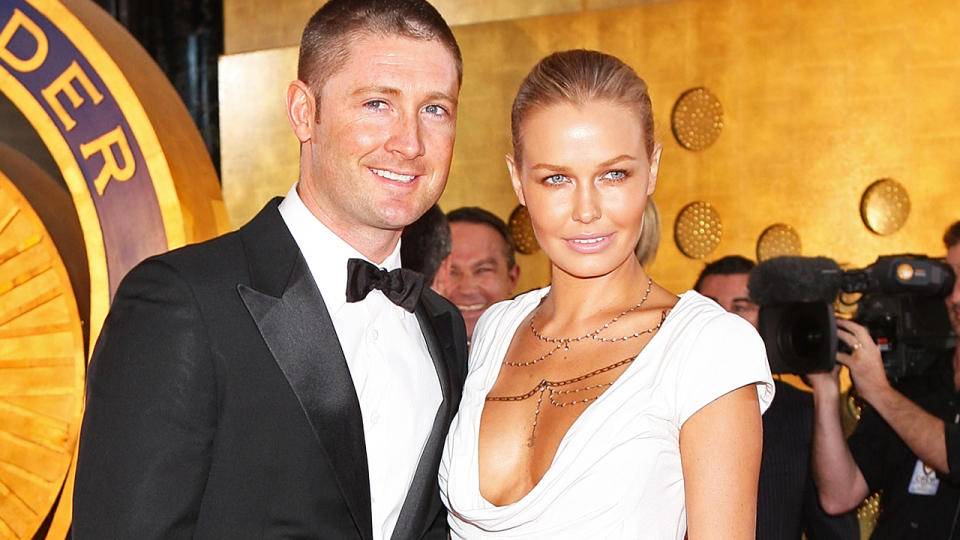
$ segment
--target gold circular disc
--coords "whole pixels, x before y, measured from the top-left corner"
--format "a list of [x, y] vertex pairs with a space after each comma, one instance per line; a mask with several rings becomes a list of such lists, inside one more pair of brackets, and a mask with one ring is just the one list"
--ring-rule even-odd
[[860, 212], [862, 220], [869, 230], [880, 235], [889, 235], [899, 230], [905, 224], [910, 212], [910, 202], [908, 194], [905, 188], [897, 182], [889, 178], [879, 180], [871, 184], [863, 193], [860, 203]]
[[43, 523], [61, 492], [76, 446], [82, 408], [85, 361], [82, 327], [76, 301], [64, 263], [38, 215], [6, 175], [0, 172], [0, 475], [4, 504], [0, 505], [0, 537], [32, 538]]
[[541, 249], [535, 237], [529, 213], [526, 207], [522, 205], [518, 205], [511, 213], [508, 223], [516, 249], [519, 253], [529, 255]]
[[710, 203], [702, 201], [696, 201], [685, 206], [679, 213], [676, 220], [674, 231], [676, 244], [682, 253], [688, 257], [698, 259], [702, 259], [706, 257], [718, 246], [722, 236], [722, 225], [719, 215]]
[[797, 232], [789, 225], [779, 223], [767, 227], [761, 234], [758, 240], [756, 249], [758, 261], [763, 261], [780, 256], [796, 256], [801, 254], [801, 241]]
[[673, 133], [679, 144], [688, 150], [697, 151], [705, 149], [715, 142], [719, 136], [723, 126], [723, 109], [719, 99], [704, 87], [698, 87], [685, 91], [675, 103], [671, 116], [671, 124]]

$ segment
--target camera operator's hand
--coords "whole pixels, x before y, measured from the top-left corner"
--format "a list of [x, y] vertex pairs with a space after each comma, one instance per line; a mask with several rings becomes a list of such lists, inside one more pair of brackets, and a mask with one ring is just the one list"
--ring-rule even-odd
[[839, 399], [840, 393], [839, 373], [842, 366], [837, 363], [831, 371], [819, 372], [813, 372], [802, 375], [802, 378], [812, 389], [815, 396], [828, 399]]
[[890, 385], [886, 377], [880, 352], [866, 328], [852, 321], [840, 319], [837, 321], [838, 331], [838, 338], [845, 343], [852, 349], [850, 353], [837, 352], [837, 361], [849, 368], [853, 382], [859, 394], [866, 400], [871, 403], [882, 393], [890, 389]]
[[915, 404], [891, 386], [886, 377], [880, 352], [866, 329], [861, 325], [845, 320], [838, 320], [838, 337], [853, 348], [850, 354], [838, 353], [838, 361], [849, 367], [856, 390], [879, 414], [916, 455], [926, 464], [943, 473], [950, 474], [946, 445], [944, 421]]

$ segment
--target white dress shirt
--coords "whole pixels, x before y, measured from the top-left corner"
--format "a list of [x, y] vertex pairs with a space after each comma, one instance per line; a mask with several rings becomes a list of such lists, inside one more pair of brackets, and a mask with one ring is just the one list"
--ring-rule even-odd
[[[363, 301], [346, 303], [347, 259], [354, 258], [369, 260], [327, 228], [306, 207], [297, 193], [295, 184], [279, 206], [280, 213], [304, 257], [332, 319], [359, 400], [365, 440], [371, 492], [373, 535], [374, 540], [390, 539], [442, 399], [438, 377], [416, 316], [391, 302], [378, 290], [372, 290]], [[400, 267], [400, 242], [379, 267], [391, 270]]]

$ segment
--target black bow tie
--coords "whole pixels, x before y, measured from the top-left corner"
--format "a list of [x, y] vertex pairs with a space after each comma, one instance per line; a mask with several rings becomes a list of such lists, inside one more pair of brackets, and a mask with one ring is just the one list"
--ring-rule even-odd
[[350, 258], [347, 265], [348, 274], [347, 278], [346, 297], [346, 302], [356, 302], [364, 299], [371, 290], [380, 289], [388, 299], [409, 312], [413, 312], [423, 290], [425, 279], [423, 275], [415, 271], [403, 268], [387, 271], [361, 259]]

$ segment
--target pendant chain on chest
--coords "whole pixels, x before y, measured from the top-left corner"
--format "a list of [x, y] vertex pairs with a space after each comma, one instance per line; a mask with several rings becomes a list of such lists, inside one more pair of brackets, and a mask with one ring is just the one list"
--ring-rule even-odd
[[[538, 423], [544, 399], [555, 408], [564, 408], [569, 406], [584, 405], [598, 398], [614, 381], [604, 382], [575, 387], [572, 386], [631, 363], [636, 357], [630, 357], [570, 379], [555, 381], [543, 379], [526, 393], [512, 396], [487, 396], [485, 401], [506, 402], [524, 401], [536, 397], [537, 401], [527, 446], [534, 447]], [[666, 317], [667, 311], [663, 312], [658, 323], [653, 327], [622, 336], [609, 338], [600, 335], [626, 314], [639, 310], [647, 299], [652, 289], [652, 280], [648, 280], [647, 288], [640, 302], [623, 311], [595, 330], [580, 336], [569, 338], [547, 337], [540, 333], [534, 325], [535, 315], [530, 319], [529, 330], [538, 340], [557, 345], [534, 360], [514, 362], [504, 360], [502, 365], [512, 367], [526, 367], [534, 365], [548, 358], [561, 349], [565, 360], [571, 345], [589, 339], [602, 343], [612, 343], [624, 341], [655, 332], [661, 327]]]

